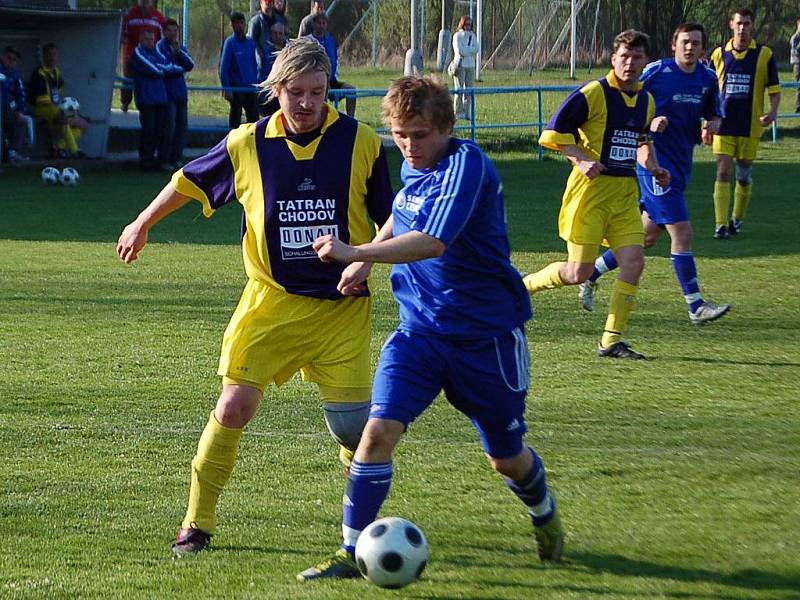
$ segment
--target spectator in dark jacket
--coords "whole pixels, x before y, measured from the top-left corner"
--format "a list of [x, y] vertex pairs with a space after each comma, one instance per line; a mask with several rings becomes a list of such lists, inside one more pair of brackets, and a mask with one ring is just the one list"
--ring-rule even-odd
[[29, 143], [33, 143], [33, 123], [29, 107], [27, 106], [25, 88], [21, 75], [17, 69], [17, 64], [21, 57], [19, 50], [11, 46], [7, 46], [0, 55], [0, 75], [4, 76], [0, 81], [0, 100], [2, 104], [2, 114], [4, 135], [8, 141], [8, 160], [13, 163], [29, 159], [21, 153], [27, 138]]
[[260, 9], [258, 13], [251, 18], [247, 30], [247, 34], [255, 42], [258, 53], [257, 58], [260, 72], [264, 71], [264, 63], [268, 58], [270, 47], [271, 27], [276, 23], [282, 23], [285, 27], [288, 34], [288, 21], [285, 15], [287, 5], [286, 0], [260, 0]]
[[167, 95], [167, 109], [164, 139], [164, 155], [168, 163], [174, 171], [182, 166], [182, 158], [188, 126], [188, 95], [185, 77], [185, 73], [191, 71], [194, 67], [194, 62], [186, 47], [180, 43], [178, 22], [169, 18], [164, 25], [164, 36], [156, 45], [157, 50], [163, 57], [167, 63], [173, 66], [173, 71], [165, 74], [165, 84]]
[[223, 90], [223, 97], [230, 103], [229, 126], [232, 130], [241, 124], [241, 112], [244, 107], [247, 122], [254, 122], [258, 120], [257, 99], [257, 90], [255, 86], [258, 82], [258, 67], [256, 57], [256, 45], [252, 38], [245, 36], [245, 18], [242, 13], [234, 12], [230, 17], [233, 34], [226, 39], [223, 45], [220, 62], [220, 80], [223, 88], [252, 88], [253, 92]]
[[139, 151], [139, 162], [141, 170], [157, 170], [163, 165], [167, 169], [167, 160], [162, 142], [166, 121], [168, 100], [165, 82], [165, 73], [175, 73], [180, 68], [167, 63], [165, 58], [156, 50], [153, 30], [147, 29], [141, 32], [140, 42], [132, 54], [129, 67], [134, 83], [134, 97], [139, 113], [141, 129]]

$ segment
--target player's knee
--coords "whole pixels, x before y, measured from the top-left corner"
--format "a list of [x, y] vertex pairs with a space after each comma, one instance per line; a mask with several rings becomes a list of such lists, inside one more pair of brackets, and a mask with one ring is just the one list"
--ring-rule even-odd
[[324, 402], [323, 408], [326, 424], [331, 435], [341, 446], [353, 451], [358, 447], [362, 432], [369, 416], [369, 402], [353, 403], [340, 403]]
[[254, 415], [262, 398], [262, 393], [259, 389], [243, 385], [224, 385], [215, 409], [215, 417], [221, 425], [231, 428], [241, 428], [247, 425]]
[[358, 459], [373, 462], [381, 462], [390, 460], [394, 449], [405, 428], [403, 424], [398, 421], [379, 419], [370, 419], [364, 429], [358, 448], [357, 455]]
[[658, 240], [660, 236], [660, 232], [650, 231], [646, 231], [644, 241], [644, 247], [649, 248], [655, 245]]
[[743, 185], [752, 185], [752, 165], [744, 166], [737, 163], [736, 170], [736, 178], [739, 183]]

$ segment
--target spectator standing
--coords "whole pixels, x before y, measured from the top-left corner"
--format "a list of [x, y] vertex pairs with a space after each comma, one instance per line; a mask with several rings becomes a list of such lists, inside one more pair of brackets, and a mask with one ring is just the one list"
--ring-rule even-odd
[[30, 95], [34, 104], [34, 115], [44, 122], [51, 136], [53, 153], [58, 157], [81, 156], [77, 142], [88, 128], [88, 122], [79, 116], [66, 117], [61, 111], [59, 105], [65, 97], [63, 76], [58, 66], [59, 60], [59, 54], [57, 46], [53, 43], [46, 43], [42, 49], [42, 64], [33, 72], [29, 84]]
[[[797, 29], [790, 39], [790, 62], [792, 66], [795, 81], [800, 82], [800, 17], [796, 23]], [[796, 91], [795, 112], [800, 114], [800, 87]]]
[[[224, 41], [220, 63], [220, 80], [223, 87], [251, 87], [258, 83], [258, 67], [256, 57], [257, 51], [255, 41], [245, 34], [245, 18], [242, 13], [234, 12], [230, 16], [233, 33]], [[247, 122], [254, 122], [258, 120], [257, 99], [256, 90], [253, 86], [253, 92], [232, 91], [224, 90], [223, 97], [230, 103], [229, 122], [229, 127], [235, 130], [241, 123], [241, 113], [244, 108]]]
[[17, 69], [18, 62], [22, 57], [20, 51], [12, 46], [7, 46], [0, 56], [0, 73], [5, 77], [0, 80], [0, 98], [2, 103], [3, 128], [8, 144], [8, 160], [13, 163], [29, 159], [21, 153], [26, 143], [26, 137], [29, 144], [33, 143], [33, 123], [27, 103], [25, 89], [21, 74]]
[[[459, 22], [458, 28], [452, 39], [454, 57], [448, 72], [454, 77], [454, 89], [473, 87], [475, 83], [476, 67], [476, 56], [479, 48], [476, 35], [473, 31], [473, 22], [469, 16], [462, 16]], [[456, 93], [454, 97], [454, 108], [457, 119], [471, 119], [471, 103], [468, 95]]]
[[[139, 45], [142, 31], [146, 29], [153, 31], [155, 43], [161, 39], [162, 29], [166, 21], [165, 16], [154, 7], [154, 0], [139, 0], [137, 5], [133, 6], [123, 18], [121, 43], [123, 47], [123, 74], [127, 77], [131, 76], [129, 69], [130, 61], [134, 51]], [[121, 107], [123, 112], [127, 112], [128, 108], [133, 97], [133, 89], [121, 89]]]
[[168, 98], [165, 83], [165, 72], [171, 73], [180, 68], [167, 63], [165, 58], [156, 50], [154, 32], [148, 28], [141, 31], [140, 43], [134, 51], [130, 61], [129, 70], [133, 78], [135, 99], [139, 114], [141, 128], [139, 150], [139, 165], [142, 170], [157, 170], [162, 164], [167, 165], [164, 140]]
[[311, 5], [310, 13], [303, 18], [299, 26], [298, 37], [302, 37], [310, 35], [313, 33], [313, 19], [316, 14], [325, 14], [327, 16], [324, 4], [322, 0], [314, 0]]
[[[281, 22], [274, 22], [270, 29], [270, 45], [271, 51], [266, 54], [267, 62], [263, 64], [264, 68], [264, 73], [259, 73], [259, 80], [264, 81], [268, 78], [273, 66], [278, 52], [286, 46], [288, 33], [285, 25]], [[267, 87], [262, 87], [258, 95], [258, 107], [259, 115], [263, 117], [275, 113], [279, 108], [278, 98], [271, 95], [271, 90]]]
[[164, 25], [164, 37], [155, 45], [158, 51], [173, 68], [171, 72], [165, 74], [165, 84], [167, 95], [167, 105], [166, 124], [163, 144], [165, 148], [163, 155], [174, 171], [182, 166], [182, 159], [188, 125], [188, 95], [185, 77], [185, 73], [191, 71], [194, 67], [194, 62], [186, 47], [180, 43], [178, 22], [169, 18]]
[[[313, 16], [312, 21], [312, 33], [311, 37], [323, 46], [329, 58], [331, 65], [331, 70], [330, 89], [356, 89], [352, 84], [338, 80], [338, 50], [336, 42], [332, 35], [328, 31], [329, 19], [324, 11]], [[356, 108], [356, 100], [355, 96], [347, 96], [345, 99], [347, 116], [354, 117]]]
[[250, 19], [246, 34], [255, 42], [257, 50], [257, 58], [259, 70], [259, 82], [265, 80], [266, 74], [262, 79], [261, 74], [265, 72], [269, 73], [266, 63], [270, 60], [270, 53], [275, 51], [271, 48], [271, 28], [276, 23], [282, 23], [288, 35], [288, 21], [285, 15], [286, 6], [286, 0], [260, 0], [260, 11]]

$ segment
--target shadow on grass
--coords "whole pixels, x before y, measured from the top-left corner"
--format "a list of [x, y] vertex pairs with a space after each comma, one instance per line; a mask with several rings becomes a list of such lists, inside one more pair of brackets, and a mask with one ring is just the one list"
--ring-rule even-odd
[[710, 583], [754, 590], [780, 590], [795, 591], [800, 590], [800, 573], [788, 574], [751, 569], [745, 569], [729, 573], [723, 573], [701, 568], [691, 568], [655, 563], [612, 554], [598, 554], [583, 552], [569, 552], [569, 562], [589, 569], [591, 572], [612, 574], [616, 575], [667, 579], [690, 583]]
[[758, 361], [719, 359], [701, 356], [671, 356], [665, 359], [671, 361], [699, 363], [748, 366], [761, 367], [800, 367], [800, 363], [792, 362], [777, 362], [772, 360]]

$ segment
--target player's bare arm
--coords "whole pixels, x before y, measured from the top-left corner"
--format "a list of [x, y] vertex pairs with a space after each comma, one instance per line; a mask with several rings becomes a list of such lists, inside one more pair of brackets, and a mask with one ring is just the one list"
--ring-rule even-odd
[[663, 133], [666, 129], [668, 125], [668, 118], [665, 116], [658, 116], [653, 118], [650, 125], [650, 131], [654, 133]]
[[594, 179], [607, 169], [600, 161], [590, 158], [576, 145], [559, 145], [557, 149], [565, 156], [589, 179]]
[[162, 190], [152, 202], [138, 215], [136, 219], [124, 228], [119, 238], [116, 248], [117, 253], [121, 260], [129, 264], [136, 260], [140, 252], [146, 244], [150, 228], [165, 217], [189, 202], [191, 198], [176, 191], [174, 185], [170, 182]]
[[[343, 295], [357, 295], [363, 292], [364, 288], [364, 283], [370, 274], [373, 263], [357, 261], [350, 264], [343, 270], [337, 289]], [[373, 240], [373, 242], [380, 242], [389, 239], [393, 236], [393, 217], [391, 214]]]
[[664, 188], [668, 187], [671, 179], [671, 175], [669, 171], [658, 164], [656, 154], [651, 143], [646, 143], [639, 146], [637, 150], [637, 161], [653, 175], [659, 185]]
[[331, 235], [323, 236], [314, 241], [313, 247], [323, 262], [338, 262], [348, 264], [359, 261], [366, 262], [376, 262], [393, 264], [413, 262], [424, 259], [438, 257], [442, 255], [446, 249], [446, 245], [436, 238], [424, 233], [416, 231], [410, 231], [400, 236], [379, 242], [372, 242], [354, 247], [348, 245]]
[[769, 94], [770, 108], [769, 113], [766, 113], [759, 117], [760, 124], [764, 127], [771, 125], [776, 120], [778, 112], [781, 97], [780, 93]]

